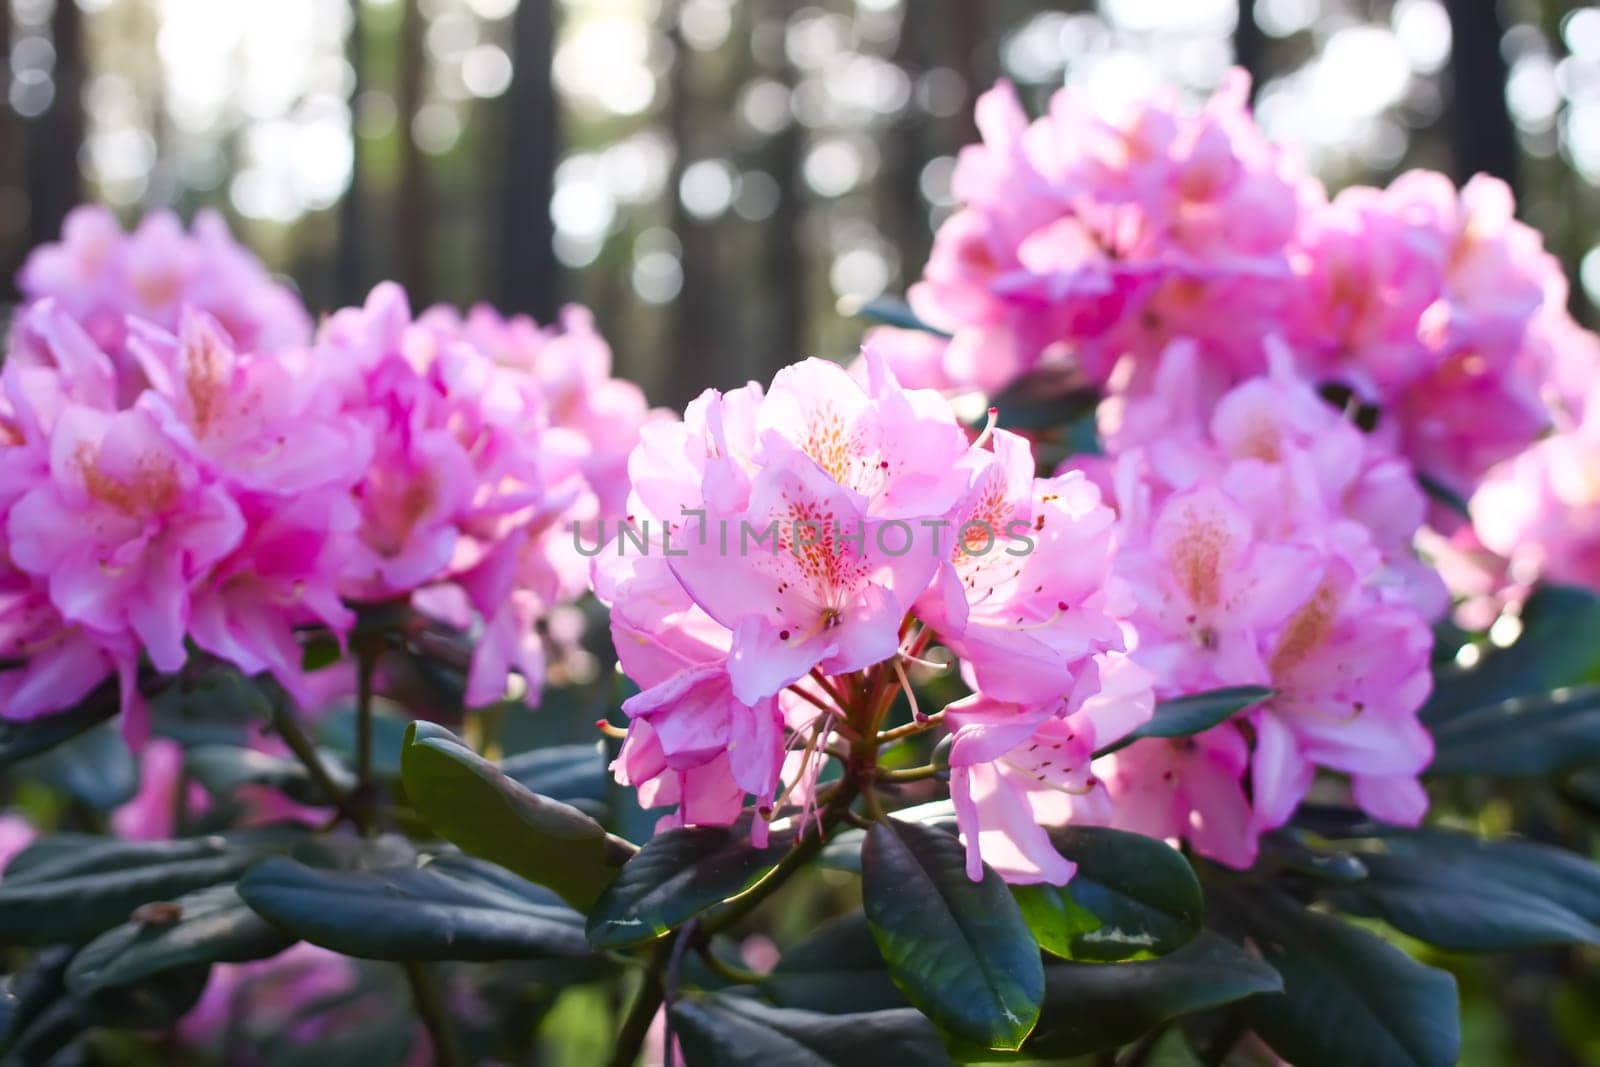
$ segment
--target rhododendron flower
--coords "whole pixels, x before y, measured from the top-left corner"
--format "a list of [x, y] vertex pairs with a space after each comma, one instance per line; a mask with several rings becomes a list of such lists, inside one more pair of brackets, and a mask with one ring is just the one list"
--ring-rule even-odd
[[1411, 546], [1425, 510], [1420, 491], [1382, 444], [1344, 420], [1279, 360], [1271, 377], [1249, 380], [1219, 398], [1205, 420], [1177, 416], [1192, 398], [1191, 349], [1175, 348], [1157, 374], [1155, 391], [1118, 412], [1113, 478], [1120, 512], [1116, 571], [1133, 589], [1134, 660], [1151, 672], [1162, 698], [1237, 685], [1267, 685], [1273, 695], [1255, 709], [1192, 739], [1142, 741], [1107, 759], [1113, 825], [1188, 839], [1198, 851], [1239, 867], [1254, 861], [1256, 835], [1286, 823], [1321, 768], [1349, 775], [1355, 800], [1377, 818], [1415, 824], [1427, 805], [1415, 778], [1432, 757], [1431, 739], [1416, 717], [1430, 687], [1431, 622], [1446, 605], [1437, 577], [1416, 563]]
[[18, 274], [18, 286], [25, 300], [53, 299], [88, 331], [95, 343], [114, 358], [126, 404], [143, 384], [125, 347], [129, 317], [175, 332], [185, 308], [201, 310], [213, 317], [240, 350], [272, 353], [303, 344], [311, 335], [311, 319], [291, 289], [275, 281], [251, 254], [234, 242], [219, 214], [199, 211], [189, 234], [170, 212], [149, 213], [132, 234], [124, 233], [110, 210], [88, 205], [74, 209], [65, 220], [61, 242], [35, 248]]
[[[946, 714], [956, 737], [951, 780], [976, 877], [985, 860], [1015, 880], [1065, 881], [1072, 866], [1044, 854], [1042, 825], [1073, 814], [1066, 795], [1087, 792], [1094, 746], [1117, 740], [1151, 712], [1150, 686], [1138, 668], [1099, 669], [1123, 642], [1108, 589], [1114, 516], [1079, 473], [1037, 480], [1026, 441], [998, 430], [975, 443], [937, 394], [903, 388], [870, 349], [861, 378], [814, 359], [781, 371], [768, 391], [754, 385], [697, 399], [681, 423], [647, 426], [630, 461], [632, 524], [595, 548], [594, 587], [610, 608], [618, 659], [642, 691], [622, 705], [631, 722], [613, 771], [649, 806], [677, 807], [662, 825], [733, 824], [754, 797], [753, 838], [762, 842], [770, 818], [811, 814], [831, 739], [872, 727], [921, 651], [937, 641], [964, 657], [964, 677], [980, 691]], [[1029, 745], [1055, 746], [1057, 760], [1029, 755]], [[1022, 821], [1032, 828], [1020, 844], [1011, 830]]]
[[1039, 363], [1072, 361], [1093, 383], [1104, 383], [1123, 354], [1150, 359], [1176, 336], [1202, 340], [1213, 358], [1246, 375], [1261, 366], [1260, 342], [1288, 300], [1292, 272], [1287, 254], [1303, 211], [1321, 197], [1313, 182], [1256, 129], [1245, 108], [1249, 79], [1238, 71], [1200, 112], [1186, 112], [1170, 94], [1141, 102], [1119, 121], [1103, 116], [1079, 89], [1062, 89], [1052, 98], [1047, 115], [1029, 123], [1010, 84], [1002, 82], [980, 99], [976, 114], [983, 143], [963, 149], [952, 184], [961, 208], [940, 229], [923, 279], [909, 290], [911, 306], [925, 322], [954, 335], [942, 351], [890, 340], [896, 370], [916, 381], [994, 393]]

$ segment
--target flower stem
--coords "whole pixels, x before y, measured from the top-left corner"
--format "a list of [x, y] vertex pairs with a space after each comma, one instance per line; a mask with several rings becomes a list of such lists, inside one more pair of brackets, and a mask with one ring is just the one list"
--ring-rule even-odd
[[457, 1067], [468, 1062], [457, 1037], [441, 990], [434, 974], [424, 963], [409, 961], [403, 965], [411, 988], [416, 1009], [430, 1035], [434, 1053], [434, 1062], [445, 1067]]
[[644, 972], [641, 985], [626, 1015], [609, 1063], [611, 1067], [632, 1067], [637, 1061], [650, 1027], [665, 998], [665, 972], [671, 960], [677, 935], [665, 939], [658, 944]]
[[309, 738], [292, 712], [280, 702], [273, 701], [272, 726], [304, 766], [317, 787], [331, 802], [343, 817], [348, 819], [359, 829], [364, 830], [367, 824], [366, 815], [334, 781]]
[[879, 768], [876, 773], [876, 777], [879, 781], [900, 783], [921, 781], [937, 777], [945, 769], [930, 764], [904, 769], [897, 769]]

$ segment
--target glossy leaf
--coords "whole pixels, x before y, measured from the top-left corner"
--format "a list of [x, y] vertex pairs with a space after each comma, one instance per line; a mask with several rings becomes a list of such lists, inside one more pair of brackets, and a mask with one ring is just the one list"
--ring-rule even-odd
[[1049, 832], [1058, 851], [1077, 865], [1077, 872], [1067, 886], [1033, 885], [1013, 887], [1013, 893], [1041, 946], [1053, 954], [1068, 959], [1095, 961], [1125, 960], [1141, 954], [1163, 956], [1185, 944], [1200, 931], [1203, 902], [1200, 886], [1186, 858], [1163, 842], [1142, 835], [1096, 827], [1061, 827]]
[[949, 337], [949, 334], [921, 320], [906, 302], [889, 298], [879, 298], [864, 303], [857, 313], [862, 318], [878, 324], [933, 334], [942, 337]]
[[239, 882], [238, 893], [251, 908], [287, 934], [341, 953], [362, 958], [406, 961], [451, 960], [480, 961], [545, 957], [578, 960], [589, 957], [581, 916], [543, 890], [498, 871], [488, 874], [471, 862], [437, 860], [425, 866], [370, 870], [332, 870], [315, 868], [285, 857], [273, 857], [250, 869]]
[[6, 769], [20, 761], [47, 751], [82, 734], [116, 715], [120, 706], [115, 684], [109, 684], [98, 689], [74, 708], [63, 712], [25, 721], [0, 721], [0, 769]]
[[1461, 1044], [1456, 983], [1450, 973], [1426, 966], [1382, 939], [1341, 920], [1311, 911], [1276, 890], [1240, 891], [1230, 903], [1235, 918], [1283, 980], [1283, 992], [1253, 998], [1244, 1005], [1250, 1024], [1279, 1055], [1301, 1067], [1344, 1067], [1355, 1062], [1442, 1067], [1456, 1062]]
[[670, 830], [651, 839], [626, 865], [596, 901], [587, 921], [590, 943], [601, 948], [622, 948], [654, 940], [700, 913], [748, 889], [779, 861], [792, 845], [792, 834], [774, 834], [768, 848], [758, 850], [750, 844], [748, 833], [737, 828], [695, 827]]
[[1559, 943], [1600, 944], [1600, 866], [1572, 852], [1521, 840], [1485, 841], [1463, 834], [1429, 830], [1388, 833], [1364, 843], [1359, 855], [1369, 874], [1366, 879], [1330, 893], [1328, 898], [1344, 911], [1381, 918], [1403, 932], [1439, 947], [1467, 951], [1502, 951]]
[[1600, 597], [1586, 589], [1549, 585], [1536, 589], [1524, 604], [1520, 617], [1522, 627], [1519, 637], [1509, 648], [1489, 651], [1475, 667], [1441, 672], [1421, 717], [1437, 730], [1459, 716], [1516, 698], [1541, 696], [1558, 689], [1600, 681], [1600, 649], [1592, 637], [1600, 628]]
[[573, 744], [536, 748], [507, 757], [501, 762], [501, 770], [509, 777], [536, 793], [569, 803], [584, 801], [602, 802], [606, 799], [610, 784], [603, 744]]
[[1037, 1019], [1043, 991], [1043, 971], [1038, 946], [1003, 880], [986, 866], [978, 883], [967, 878], [965, 849], [957, 839], [944, 831], [912, 822], [887, 819], [872, 826], [862, 850], [863, 902], [868, 921], [891, 976], [913, 1004], [950, 1032], [993, 1049], [1015, 1049], [1023, 1042]]
[[44, 840], [13, 860], [0, 884], [0, 942], [23, 945], [44, 945], [84, 940], [128, 921], [137, 907], [157, 901], [169, 901], [190, 892], [235, 878], [261, 856], [284, 849], [305, 834], [297, 828], [250, 831], [165, 842], [133, 843], [78, 837]]
[[681, 999], [671, 1007], [671, 1021], [687, 1062], [700, 1067], [885, 1067], [890, 1064], [940, 1065], [951, 1062], [932, 1024], [911, 1008], [841, 1015], [827, 1014], [770, 1007], [752, 999], [720, 995]]
[[144, 916], [107, 931], [85, 946], [73, 959], [66, 973], [67, 986], [78, 993], [125, 985], [188, 965], [254, 961], [270, 957], [293, 945], [293, 939], [259, 917], [242, 901], [233, 885], [210, 887], [143, 910], [160, 913]]
[[586, 913], [634, 851], [632, 846], [607, 834], [599, 823], [571, 806], [531, 792], [440, 727], [416, 722], [408, 732], [402, 762], [403, 780], [409, 800], [432, 829], [467, 852], [503, 866], [529, 880], [551, 887], [571, 904]]
[[856, 912], [828, 922], [810, 937], [788, 950], [762, 984], [766, 993], [781, 1006], [838, 1014], [908, 1007], [908, 1002], [891, 978], [864, 914]]
[[1477, 775], [1496, 777], [1544, 777], [1600, 763], [1600, 685], [1589, 685], [1528, 697], [1513, 698], [1458, 714], [1434, 728], [1435, 757], [1427, 772], [1430, 776]]
[[1273, 690], [1259, 686], [1237, 686], [1198, 693], [1159, 702], [1149, 720], [1116, 742], [1096, 751], [1096, 757], [1115, 752], [1139, 739], [1183, 737], [1200, 733], [1215, 726], [1241, 711], [1270, 698]]
[[97, 809], [110, 810], [130, 800], [137, 792], [139, 785], [139, 766], [123, 738], [117, 724], [101, 723], [39, 754], [16, 764], [12, 773], [47, 784]]
[[1045, 968], [1045, 997], [1039, 1023], [1023, 1050], [1036, 1057], [1070, 1057], [1116, 1048], [1175, 1018], [1220, 1007], [1257, 994], [1277, 992], [1283, 984], [1272, 968], [1216, 934], [1204, 932], [1174, 952], [1158, 959], [1111, 964], [1083, 963], [1053, 963]]

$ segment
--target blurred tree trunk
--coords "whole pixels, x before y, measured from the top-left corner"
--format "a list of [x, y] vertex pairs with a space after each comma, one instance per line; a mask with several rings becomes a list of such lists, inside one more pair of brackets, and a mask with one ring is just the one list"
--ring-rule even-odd
[[1463, 181], [1475, 173], [1485, 173], [1501, 178], [1515, 189], [1517, 173], [1517, 143], [1505, 96], [1508, 67], [1502, 50], [1503, 28], [1496, 3], [1485, 0], [1446, 0], [1452, 31], [1451, 81], [1452, 93], [1450, 118], [1457, 179]]
[[424, 159], [415, 138], [414, 121], [422, 102], [425, 61], [423, 42], [425, 27], [418, 0], [403, 0], [400, 42], [397, 101], [399, 149], [399, 179], [394, 205], [394, 223], [396, 242], [396, 268], [398, 279], [409, 291], [414, 307], [424, 306], [431, 298], [428, 282], [428, 244], [430, 216]]
[[[885, 240], [900, 255], [901, 291], [915, 279], [928, 256], [930, 241], [926, 208], [920, 192], [921, 167], [934, 155], [925, 136], [928, 124], [926, 116], [918, 109], [914, 96], [911, 102], [893, 121], [883, 140], [884, 153], [883, 176], [877, 187], [878, 211]], [[928, 30], [931, 21], [907, 11], [902, 19], [893, 61], [914, 83], [930, 69]]]
[[487, 216], [492, 229], [487, 245], [500, 247], [499, 300], [505, 311], [528, 312], [544, 323], [554, 317], [560, 301], [558, 269], [553, 250], [554, 231], [550, 211], [559, 146], [559, 117], [551, 75], [554, 49], [555, 13], [552, 0], [519, 0], [511, 23], [512, 80], [501, 108], [501, 139], [504, 155], [497, 197], [489, 196], [488, 203], [501, 203], [500, 219]]
[[84, 62], [82, 19], [76, 0], [57, 0], [51, 19], [51, 37], [55, 52], [54, 95], [49, 107], [29, 124], [26, 152], [27, 180], [30, 206], [29, 245], [33, 245], [57, 239], [64, 217], [81, 198], [81, 180], [78, 159], [85, 133], [83, 100]]
[[[19, 164], [22, 158], [21, 133], [18, 117], [5, 101], [0, 100], [0, 310], [16, 300], [15, 275], [24, 252], [24, 213], [26, 204]], [[0, 0], [0, 85], [9, 89], [11, 78], [10, 62], [12, 29], [10, 0]]]
[[[762, 239], [764, 287], [770, 298], [770, 316], [756, 348], [759, 364], [750, 371], [764, 382], [776, 369], [808, 354], [808, 312], [811, 271], [804, 239], [805, 192], [801, 173], [805, 130], [793, 117], [767, 141], [764, 166], [777, 183], [778, 198]], [[798, 0], [770, 0], [770, 17], [785, 27], [800, 5]], [[779, 78], [792, 95], [798, 83], [798, 71], [784, 52]]]
[[680, 193], [684, 172], [701, 154], [706, 131], [719, 129], [717, 124], [700, 121], [695, 83], [696, 52], [687, 45], [679, 28], [680, 1], [666, 9], [673, 54], [669, 91], [669, 130], [676, 152], [665, 194], [671, 197], [673, 229], [681, 244], [682, 287], [674, 305], [670, 371], [664, 384], [664, 402], [679, 409], [708, 385], [725, 388], [735, 385], [721, 349], [718, 327], [723, 319], [716, 302], [721, 288], [713, 230], [714, 222], [702, 221], [687, 211]]
[[1235, 63], [1249, 73], [1251, 80], [1250, 98], [1252, 102], [1258, 97], [1261, 84], [1266, 76], [1266, 38], [1255, 16], [1255, 0], [1238, 0], [1236, 25], [1233, 37]]
[[339, 304], [348, 305], [361, 302], [367, 283], [362, 252], [366, 237], [363, 177], [363, 140], [358, 131], [360, 97], [365, 85], [365, 45], [361, 0], [348, 0], [350, 27], [346, 47], [346, 58], [352, 72], [351, 90], [349, 99], [351, 118], [351, 170], [349, 184], [339, 208], [339, 234], [334, 297]]

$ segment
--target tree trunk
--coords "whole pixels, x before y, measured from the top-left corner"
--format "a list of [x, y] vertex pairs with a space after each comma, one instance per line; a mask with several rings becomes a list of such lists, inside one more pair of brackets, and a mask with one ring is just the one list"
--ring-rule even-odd
[[335, 298], [340, 304], [350, 305], [362, 302], [368, 284], [365, 271], [363, 251], [366, 239], [364, 192], [362, 178], [363, 147], [361, 138], [356, 129], [358, 104], [365, 85], [365, 43], [360, 0], [348, 0], [350, 27], [346, 48], [346, 57], [353, 74], [350, 102], [352, 120], [351, 139], [351, 171], [349, 184], [339, 207], [339, 234], [336, 269]]
[[401, 29], [397, 102], [400, 157], [398, 185], [394, 203], [394, 230], [396, 238], [396, 266], [398, 278], [407, 289], [415, 307], [424, 306], [431, 298], [428, 276], [428, 246], [430, 218], [424, 159], [414, 136], [413, 122], [421, 106], [425, 68], [423, 41], [425, 26], [418, 0], [404, 0]]
[[78, 159], [85, 132], [83, 100], [84, 62], [81, 12], [74, 0], [57, 0], [51, 19], [52, 43], [55, 49], [54, 96], [49, 108], [29, 125], [26, 161], [30, 211], [29, 245], [35, 245], [58, 238], [65, 216], [80, 199], [82, 187]]
[[499, 301], [506, 312], [528, 312], [544, 323], [554, 317], [560, 302], [559, 275], [553, 248], [554, 231], [549, 209], [554, 190], [554, 173], [560, 146], [558, 109], [551, 78], [556, 15], [551, 0], [520, 0], [512, 19], [512, 80], [501, 109], [501, 142], [505, 151], [499, 181], [500, 220], [491, 219], [490, 247], [500, 243]]
[[1503, 179], [1515, 189], [1518, 153], [1516, 139], [1505, 96], [1508, 69], [1502, 50], [1503, 29], [1496, 4], [1482, 0], [1446, 0], [1452, 30], [1451, 85], [1451, 123], [1456, 177], [1460, 182], [1479, 172]]

